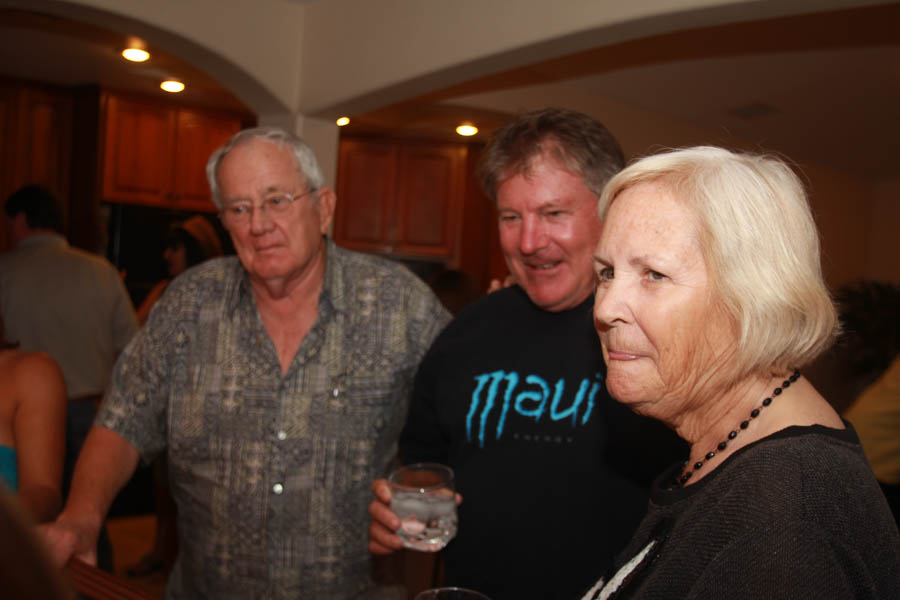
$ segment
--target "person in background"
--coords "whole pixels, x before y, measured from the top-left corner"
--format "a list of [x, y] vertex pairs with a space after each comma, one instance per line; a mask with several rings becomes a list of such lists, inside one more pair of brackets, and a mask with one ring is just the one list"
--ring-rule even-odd
[[895, 521], [900, 525], [900, 288], [889, 283], [865, 282], [841, 288], [837, 294], [844, 330], [837, 344], [837, 353], [846, 376], [872, 381], [842, 414], [854, 425], [871, 466], [894, 515]]
[[594, 258], [599, 281], [593, 311], [607, 366], [607, 389], [624, 406], [665, 423], [690, 444], [689, 458], [666, 469], [655, 481], [648, 513], [611, 571], [583, 595], [584, 600], [599, 598], [900, 598], [900, 536], [854, 431], [798, 371], [829, 346], [838, 327], [836, 312], [823, 281], [817, 231], [800, 179], [779, 159], [699, 146], [640, 159], [611, 180], [598, 202], [603, 227]]
[[117, 490], [128, 480], [141, 457], [147, 460], [165, 450], [178, 513], [179, 551], [166, 588], [166, 598], [352, 599], [374, 592], [366, 543], [368, 484], [393, 461], [416, 366], [449, 317], [427, 285], [398, 263], [341, 249], [326, 237], [337, 198], [325, 185], [314, 153], [304, 142], [277, 128], [259, 128], [240, 131], [210, 157], [207, 172], [212, 194], [238, 255], [205, 261], [173, 281], [117, 364], [112, 384], [78, 462], [71, 495], [58, 520], [42, 530], [60, 565], [73, 554], [90, 561], [96, 532]]
[[214, 227], [206, 218], [198, 215], [181, 222], [174, 224], [166, 241], [163, 257], [166, 264], [168, 277], [157, 283], [146, 296], [137, 311], [138, 322], [141, 326], [147, 321], [151, 309], [173, 278], [179, 275], [189, 268], [211, 258], [222, 256], [222, 246]]
[[32, 521], [15, 498], [0, 486], [0, 590], [3, 598], [37, 600], [76, 600], [76, 595], [68, 585], [61, 573], [55, 568], [40, 541], [36, 536]]
[[[616, 140], [602, 124], [582, 113], [550, 108], [521, 115], [496, 132], [483, 153], [480, 169], [484, 190], [496, 204], [502, 250], [516, 285], [490, 293], [462, 310], [431, 347], [418, 372], [408, 418], [399, 443], [402, 462], [440, 462], [454, 469], [461, 498], [458, 536], [444, 549], [445, 584], [474, 589], [495, 600], [530, 598], [571, 598], [593, 582], [596, 562], [609, 562], [629, 537], [645, 511], [650, 476], [682, 448], [673, 434], [655, 422], [635, 416], [607, 396], [601, 350], [591, 319], [595, 278], [591, 260], [600, 230], [595, 204], [604, 185], [623, 165], [623, 154]], [[397, 515], [390, 511], [390, 488], [383, 479], [373, 483], [375, 498], [370, 505], [370, 551], [387, 555], [402, 548]]]
[[0, 317], [0, 482], [5, 483], [34, 522], [44, 522], [54, 519], [62, 506], [62, 474], [65, 446], [66, 393], [62, 372], [52, 358], [43, 353], [22, 351], [5, 340], [3, 321]]
[[[60, 206], [50, 190], [36, 185], [27, 185], [11, 194], [5, 204], [12, 250], [0, 255], [0, 315], [5, 323], [7, 339], [18, 343], [22, 351], [48, 353], [63, 371], [68, 397], [63, 491], [67, 493], [77, 455], [91, 426], [117, 357], [135, 333], [138, 326], [133, 307], [120, 276], [114, 267], [102, 257], [71, 247], [61, 233], [62, 224]], [[104, 531], [100, 539], [100, 567], [112, 571], [112, 553]]]
[[852, 423], [857, 431], [867, 458], [892, 511], [896, 524], [900, 527], [900, 355], [896, 355], [891, 364], [874, 383], [867, 387], [863, 392], [842, 416]]
[[[138, 322], [143, 326], [149, 317], [150, 311], [173, 279], [188, 269], [205, 261], [223, 255], [221, 242], [215, 229], [205, 217], [197, 215], [172, 225], [162, 255], [167, 267], [168, 277], [157, 283], [150, 291], [137, 310]], [[154, 508], [156, 515], [156, 530], [152, 549], [127, 571], [130, 576], [144, 576], [160, 570], [171, 571], [177, 552], [177, 508], [172, 497], [168, 482], [168, 472], [164, 454], [154, 458], [152, 465]]]
[[482, 291], [478, 287], [474, 280], [465, 272], [452, 269], [443, 269], [429, 279], [429, 285], [448, 311], [454, 315], [482, 295]]

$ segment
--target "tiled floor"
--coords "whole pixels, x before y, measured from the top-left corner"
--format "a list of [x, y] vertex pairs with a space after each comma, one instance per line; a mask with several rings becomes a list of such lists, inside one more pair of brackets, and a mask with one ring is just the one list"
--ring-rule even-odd
[[140, 560], [152, 547], [155, 530], [156, 518], [153, 514], [136, 516], [112, 518], [107, 521], [107, 527], [113, 548], [113, 558], [115, 575], [151, 594], [162, 599], [165, 586], [165, 575], [161, 571], [142, 577], [129, 577], [126, 571]]

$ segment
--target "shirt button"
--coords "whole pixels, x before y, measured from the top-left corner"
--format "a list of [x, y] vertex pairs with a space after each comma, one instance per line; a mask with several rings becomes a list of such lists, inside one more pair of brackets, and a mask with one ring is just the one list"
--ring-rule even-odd
[[334, 388], [333, 393], [333, 397], [337, 398], [339, 395], [339, 390], [338, 388]]
[[282, 494], [283, 490], [283, 488], [282, 484], [278, 483], [276, 483], [272, 488], [273, 494], [274, 492], [277, 496], [278, 495]]
[[276, 435], [278, 440], [282, 441], [286, 439], [287, 435], [285, 431], [278, 431]]

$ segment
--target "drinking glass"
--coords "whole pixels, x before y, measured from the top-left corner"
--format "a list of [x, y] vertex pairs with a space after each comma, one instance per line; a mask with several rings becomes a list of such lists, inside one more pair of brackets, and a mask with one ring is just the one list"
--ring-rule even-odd
[[457, 516], [454, 483], [454, 473], [450, 467], [434, 463], [417, 463], [398, 468], [388, 478], [391, 490], [391, 510], [401, 521], [401, 528], [396, 532], [402, 539], [406, 548], [424, 551], [435, 552], [441, 549], [457, 534]]
[[488, 597], [476, 591], [457, 587], [444, 587], [425, 590], [417, 595], [414, 600], [490, 600]]

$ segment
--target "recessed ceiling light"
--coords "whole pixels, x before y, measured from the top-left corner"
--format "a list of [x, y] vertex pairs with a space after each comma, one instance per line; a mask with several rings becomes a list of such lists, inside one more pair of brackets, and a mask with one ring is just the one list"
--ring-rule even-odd
[[350, 123], [350, 121], [349, 117], [343, 116], [336, 120], [336, 124], [341, 127], [346, 125]]
[[143, 62], [149, 59], [150, 55], [147, 51], [139, 48], [132, 47], [124, 49], [121, 54], [126, 59], [130, 61], [137, 62]]
[[465, 123], [460, 125], [456, 129], [457, 133], [462, 136], [470, 136], [474, 135], [479, 132], [477, 127], [469, 123]]
[[185, 86], [182, 82], [174, 80], [166, 80], [161, 83], [160, 87], [165, 91], [173, 93], [177, 93], [184, 90]]

